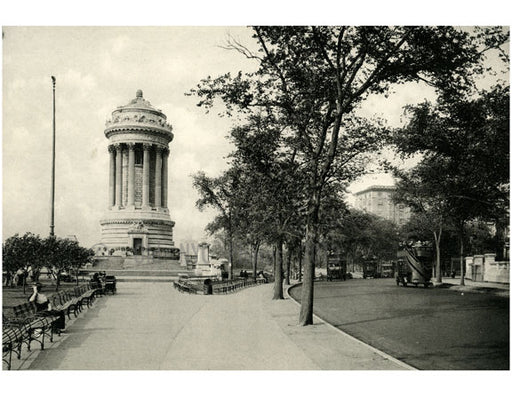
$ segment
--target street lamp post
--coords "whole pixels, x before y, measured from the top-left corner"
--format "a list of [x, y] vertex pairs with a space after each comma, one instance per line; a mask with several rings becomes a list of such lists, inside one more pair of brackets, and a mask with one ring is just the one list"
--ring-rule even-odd
[[55, 142], [56, 138], [55, 127], [55, 92], [56, 78], [53, 76], [51, 76], [53, 89], [53, 121], [52, 125], [53, 127], [52, 150], [52, 165], [51, 188], [51, 206], [50, 229], [50, 236], [54, 236], [54, 210], [55, 188]]

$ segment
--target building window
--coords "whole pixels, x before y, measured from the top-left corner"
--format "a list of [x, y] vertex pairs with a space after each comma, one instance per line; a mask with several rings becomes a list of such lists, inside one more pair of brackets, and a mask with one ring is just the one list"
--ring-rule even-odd
[[138, 149], [136, 149], [135, 152], [135, 165], [142, 165], [143, 163], [143, 154], [142, 150]]

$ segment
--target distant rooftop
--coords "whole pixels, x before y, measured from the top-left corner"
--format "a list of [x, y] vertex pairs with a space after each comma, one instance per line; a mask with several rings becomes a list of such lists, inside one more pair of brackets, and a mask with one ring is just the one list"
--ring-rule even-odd
[[360, 191], [354, 193], [355, 196], [357, 196], [367, 192], [376, 191], [393, 191], [397, 188], [395, 186], [391, 185], [372, 185]]

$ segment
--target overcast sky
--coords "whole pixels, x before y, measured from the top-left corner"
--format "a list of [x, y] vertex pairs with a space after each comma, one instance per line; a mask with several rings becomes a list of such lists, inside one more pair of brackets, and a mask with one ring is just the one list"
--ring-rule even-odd
[[[100, 220], [107, 207], [108, 181], [108, 142], [104, 135], [105, 121], [117, 106], [124, 105], [134, 98], [137, 89], [143, 89], [145, 99], [165, 113], [174, 129], [174, 139], [170, 146], [169, 175], [169, 206], [171, 217], [176, 223], [174, 230], [175, 242], [204, 239], [204, 227], [212, 219], [213, 211], [199, 212], [195, 207], [197, 195], [192, 188], [190, 175], [202, 169], [209, 175], [217, 175], [226, 167], [224, 158], [231, 150], [225, 138], [232, 122], [196, 107], [197, 98], [183, 95], [203, 78], [231, 71], [251, 71], [255, 65], [233, 52], [220, 48], [230, 35], [251, 46], [251, 30], [241, 27], [155, 27], [115, 28], [43, 27], [3, 27], [3, 239], [14, 234], [29, 231], [46, 236], [49, 231], [52, 119], [52, 95], [51, 74], [57, 78], [56, 99], [57, 114], [55, 231], [58, 236], [76, 235], [82, 245], [91, 246], [100, 240]], [[390, 99], [370, 98], [362, 112], [369, 115], [376, 114], [386, 119], [391, 126], [399, 125], [403, 105], [434, 98], [433, 91], [419, 86], [399, 87]], [[350, 188], [356, 190], [373, 183], [391, 184], [391, 177], [365, 178]]]

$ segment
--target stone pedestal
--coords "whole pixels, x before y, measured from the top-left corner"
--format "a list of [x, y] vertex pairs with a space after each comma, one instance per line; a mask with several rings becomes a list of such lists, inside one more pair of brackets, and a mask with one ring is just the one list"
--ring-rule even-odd
[[209, 244], [205, 243], [202, 243], [198, 244], [198, 259], [196, 265], [196, 271], [199, 272], [208, 272], [211, 270], [211, 266], [209, 258]]

